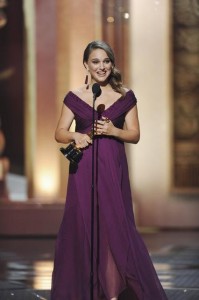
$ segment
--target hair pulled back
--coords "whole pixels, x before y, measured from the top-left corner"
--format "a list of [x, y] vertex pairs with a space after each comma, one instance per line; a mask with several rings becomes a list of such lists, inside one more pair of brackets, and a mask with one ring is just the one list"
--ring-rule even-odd
[[105, 51], [111, 62], [113, 66], [109, 79], [109, 82], [113, 89], [114, 90], [119, 93], [123, 95], [126, 93], [123, 87], [121, 72], [115, 67], [115, 59], [113, 51], [109, 45], [106, 42], [102, 41], [93, 41], [89, 43], [84, 51], [83, 58], [83, 65], [86, 61], [87, 64], [90, 55], [93, 50], [97, 49], [101, 49]]

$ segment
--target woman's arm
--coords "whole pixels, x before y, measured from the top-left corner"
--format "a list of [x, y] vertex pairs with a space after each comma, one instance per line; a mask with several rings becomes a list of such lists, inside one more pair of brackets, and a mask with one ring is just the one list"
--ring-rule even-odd
[[134, 144], [138, 143], [138, 142], [140, 138], [140, 131], [138, 115], [137, 107], [136, 105], [131, 109], [130, 109], [126, 115], [125, 120], [124, 128], [122, 129], [115, 127], [111, 121], [109, 122], [102, 118], [102, 120], [98, 121], [97, 126], [97, 134], [100, 135], [102, 134], [107, 135], [113, 136], [120, 139], [121, 140], [128, 143], [134, 143]]
[[61, 119], [59, 119], [57, 127], [55, 131], [55, 140], [59, 143], [69, 143], [73, 141], [75, 141], [77, 147], [82, 148], [86, 147], [90, 143], [92, 142], [90, 138], [87, 134], [83, 134], [76, 132], [70, 132], [69, 130], [72, 123], [74, 119], [74, 115], [72, 111], [64, 104], [63, 105], [60, 118]]

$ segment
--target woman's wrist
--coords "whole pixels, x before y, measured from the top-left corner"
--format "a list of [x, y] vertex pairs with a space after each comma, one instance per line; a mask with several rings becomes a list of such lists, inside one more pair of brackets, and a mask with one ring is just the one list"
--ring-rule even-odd
[[72, 142], [73, 141], [76, 139], [76, 134], [78, 133], [74, 132], [69, 132], [69, 138]]
[[139, 135], [136, 131], [132, 130], [121, 129], [116, 127], [113, 128], [113, 133], [112, 135], [117, 138], [124, 142], [131, 143], [137, 143], [139, 140]]
[[117, 138], [121, 137], [120, 136], [120, 131], [122, 130], [114, 126], [112, 129], [112, 136], [116, 137]]

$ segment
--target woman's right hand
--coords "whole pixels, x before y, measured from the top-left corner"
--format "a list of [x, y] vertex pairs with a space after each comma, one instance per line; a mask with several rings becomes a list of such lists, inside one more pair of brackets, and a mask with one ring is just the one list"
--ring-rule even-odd
[[73, 138], [77, 148], [86, 148], [90, 143], [91, 145], [92, 141], [90, 137], [86, 134], [78, 133], [79, 132], [74, 132], [73, 134]]

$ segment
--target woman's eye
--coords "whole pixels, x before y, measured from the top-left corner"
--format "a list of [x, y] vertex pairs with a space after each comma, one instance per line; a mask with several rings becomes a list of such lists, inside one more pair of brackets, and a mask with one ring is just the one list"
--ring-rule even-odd
[[[104, 60], [103, 63], [105, 64], [109, 64], [110, 62], [110, 60], [108, 59], [106, 60]], [[93, 64], [97, 64], [101, 62], [97, 60], [93, 60], [92, 62]]]

